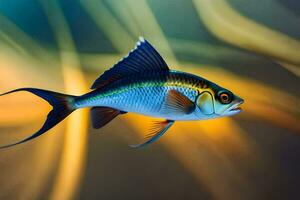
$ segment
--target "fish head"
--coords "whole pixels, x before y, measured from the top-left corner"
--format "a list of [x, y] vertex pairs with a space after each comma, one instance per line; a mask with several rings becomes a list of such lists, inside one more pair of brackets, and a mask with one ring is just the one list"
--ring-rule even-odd
[[240, 106], [244, 101], [244, 100], [230, 91], [215, 84], [211, 83], [209, 87], [203, 90], [202, 91], [198, 96], [196, 100], [196, 113], [199, 117], [200, 118], [207, 118], [207, 119], [211, 118], [215, 118], [225, 116], [231, 116], [240, 113], [242, 109], [241, 110]]
[[216, 93], [215, 98], [214, 104], [215, 114], [221, 117], [222, 116], [231, 116], [240, 113], [242, 110], [240, 106], [240, 105], [244, 103], [244, 100], [238, 96], [234, 94], [230, 91], [226, 89], [222, 89]]

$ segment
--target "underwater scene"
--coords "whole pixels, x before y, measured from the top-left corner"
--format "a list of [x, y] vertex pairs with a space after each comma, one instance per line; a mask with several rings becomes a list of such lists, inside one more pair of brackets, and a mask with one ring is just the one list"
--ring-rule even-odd
[[[112, 200], [117, 199], [200, 200], [265, 200], [300, 199], [300, 1], [294, 0], [125, 0], [0, 0], [0, 166], [0, 200]], [[20, 88], [17, 92], [6, 93]]]

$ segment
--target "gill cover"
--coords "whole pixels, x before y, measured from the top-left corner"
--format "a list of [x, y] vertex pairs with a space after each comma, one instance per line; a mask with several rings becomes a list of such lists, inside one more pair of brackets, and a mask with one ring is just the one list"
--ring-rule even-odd
[[203, 92], [198, 96], [197, 101], [197, 105], [203, 114], [208, 115], [213, 114], [214, 112], [214, 107], [213, 98], [211, 94], [209, 92], [205, 91], [206, 92]]

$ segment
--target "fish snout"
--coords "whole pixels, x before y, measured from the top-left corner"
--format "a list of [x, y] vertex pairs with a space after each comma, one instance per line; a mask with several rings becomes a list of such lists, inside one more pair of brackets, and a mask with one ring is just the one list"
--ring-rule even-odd
[[227, 110], [226, 114], [229, 115], [234, 115], [240, 113], [242, 110], [243, 109], [239, 106], [244, 103], [244, 100], [242, 98], [238, 97], [236, 97], [232, 104]]

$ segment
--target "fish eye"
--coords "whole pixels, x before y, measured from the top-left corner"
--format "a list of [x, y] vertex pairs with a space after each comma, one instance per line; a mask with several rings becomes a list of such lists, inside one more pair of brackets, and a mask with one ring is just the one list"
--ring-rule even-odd
[[232, 99], [232, 95], [230, 93], [226, 92], [221, 92], [219, 95], [219, 100], [220, 98], [221, 103], [226, 104], [227, 104], [231, 103]]

